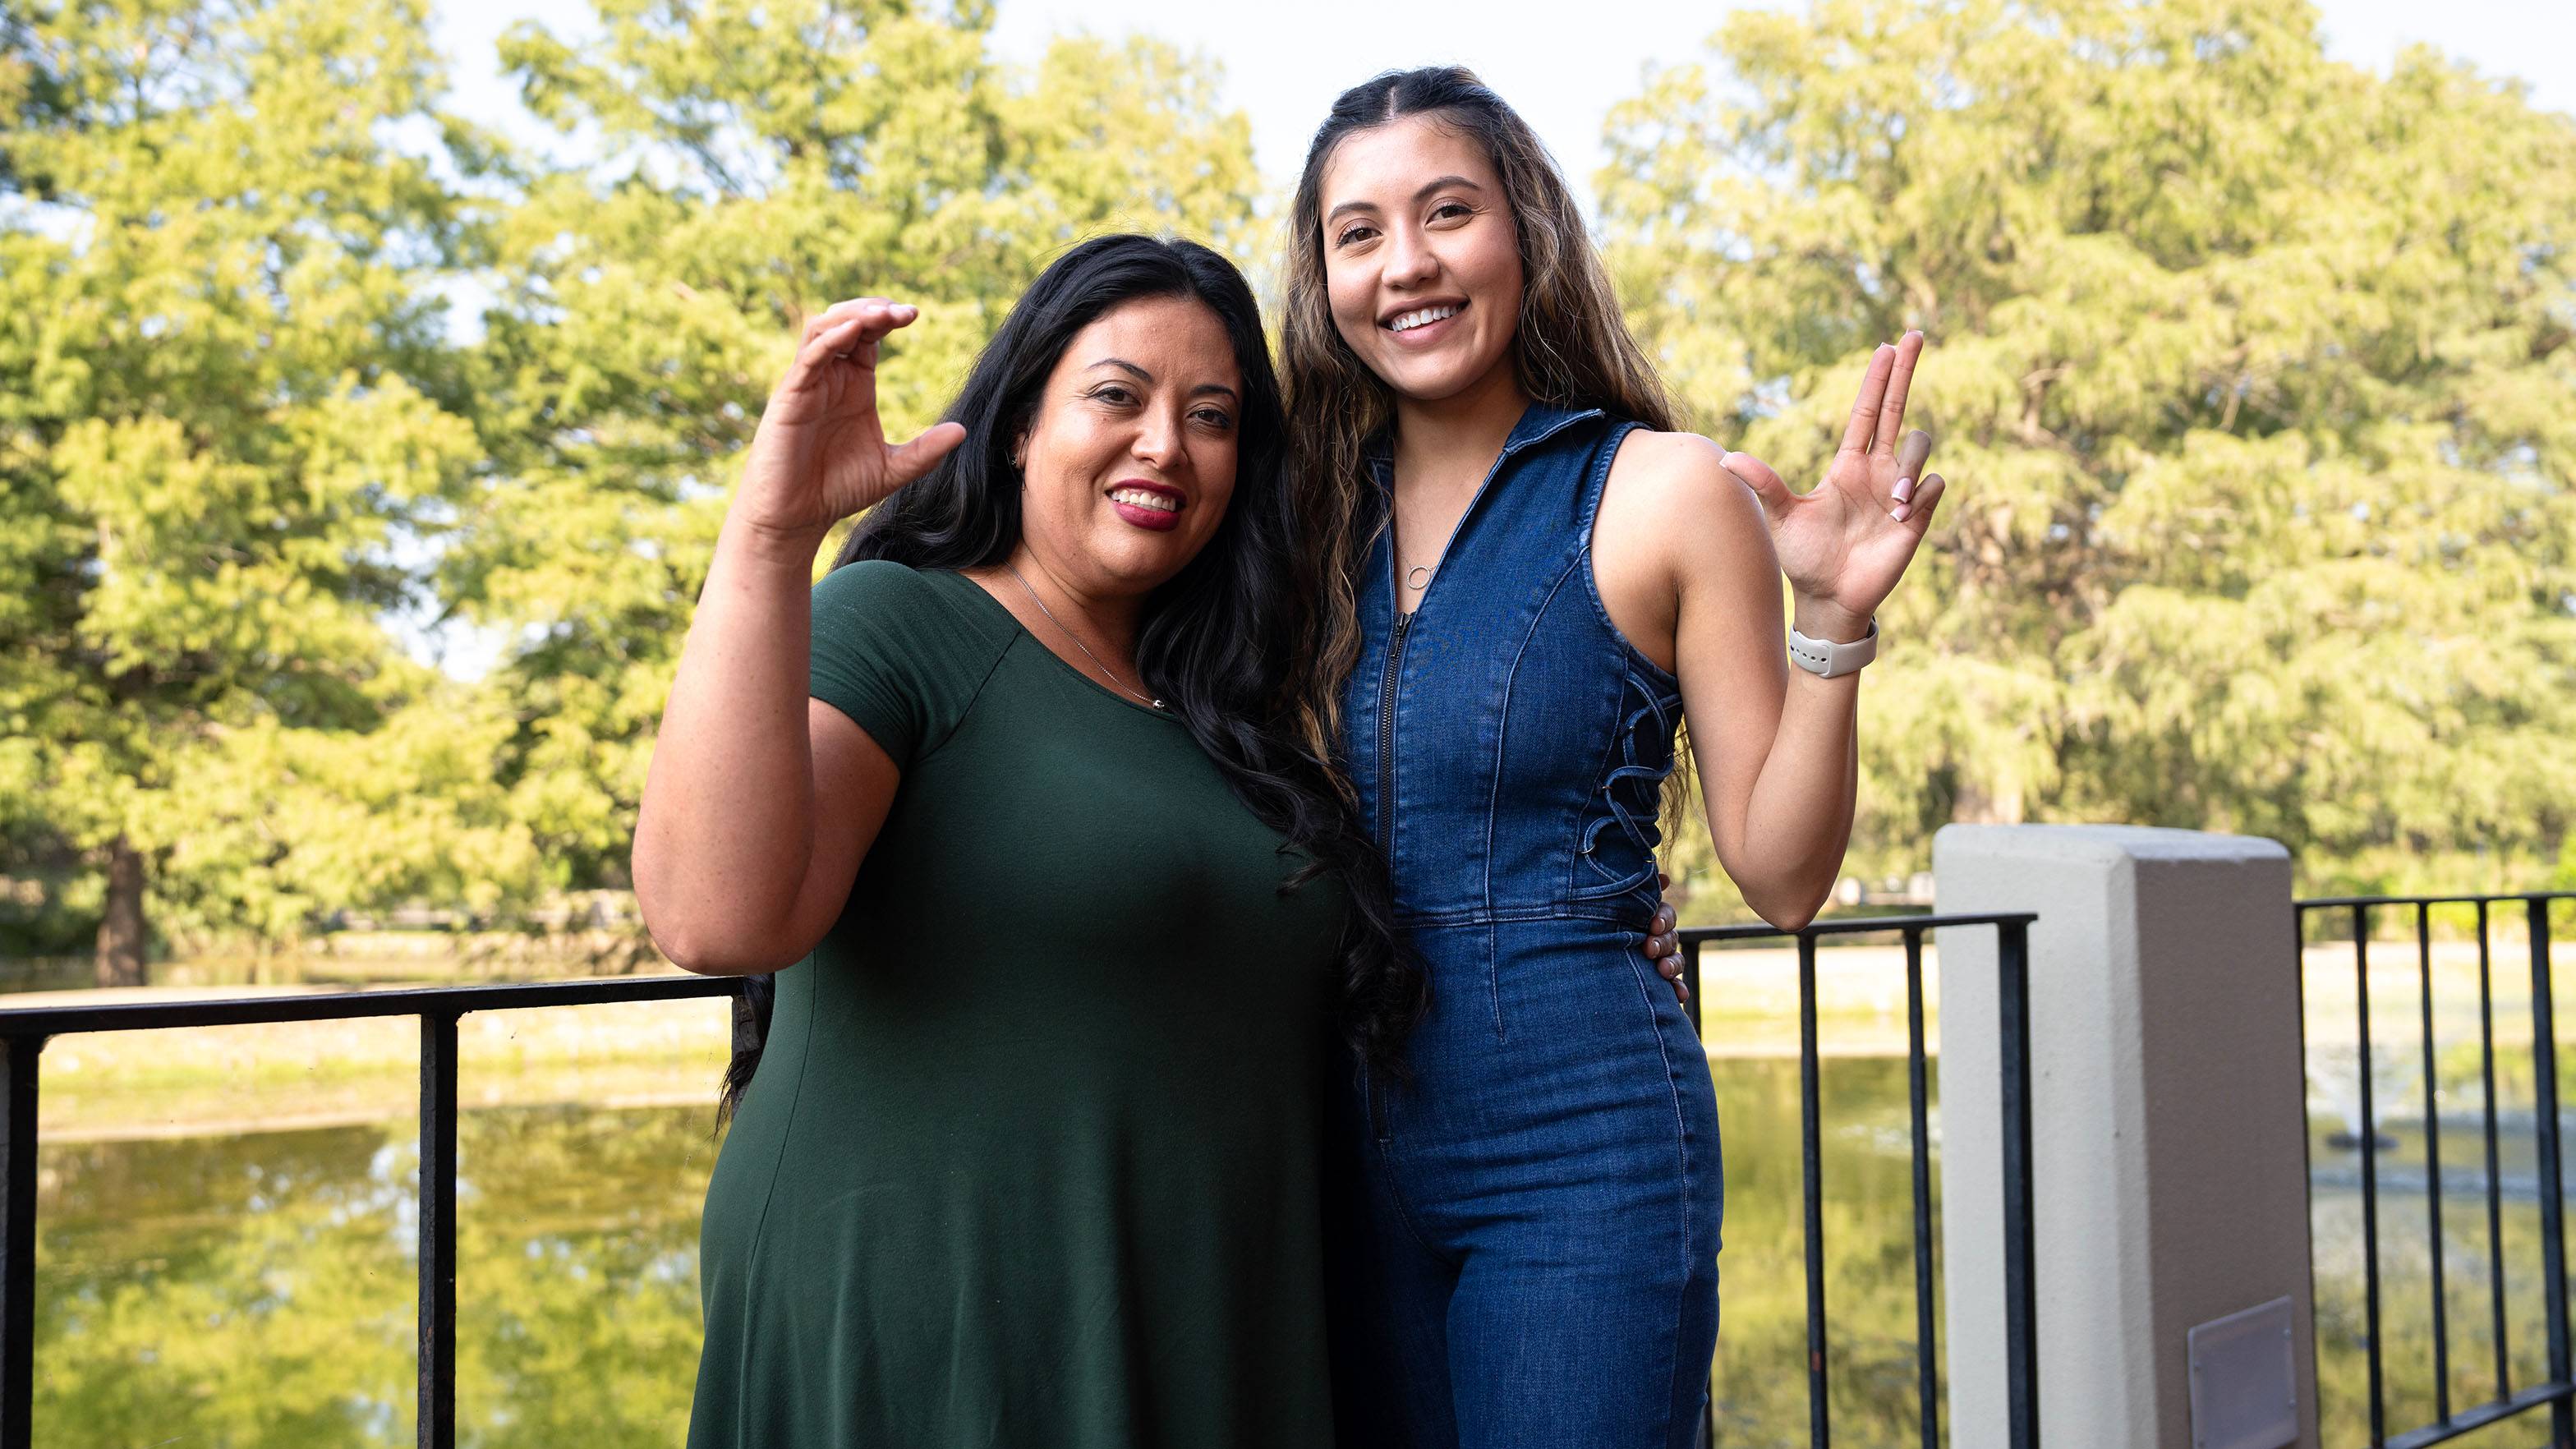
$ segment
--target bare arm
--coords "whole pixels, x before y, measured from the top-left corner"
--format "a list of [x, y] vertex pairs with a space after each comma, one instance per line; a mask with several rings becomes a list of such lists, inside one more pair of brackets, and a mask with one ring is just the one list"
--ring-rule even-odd
[[747, 974], [778, 970], [807, 954], [835, 919], [900, 783], [896, 764], [857, 724], [807, 694], [811, 546], [801, 550], [753, 540], [729, 522], [719, 542], [663, 716], [639, 814], [632, 864], [641, 914], [657, 945], [678, 965], [709, 974]]
[[[1719, 461], [1722, 452], [1702, 439], [1677, 436], [1654, 440], [1652, 491], [1671, 501], [1663, 511], [1678, 590], [1673, 645], [1692, 754], [1718, 859], [1751, 908], [1770, 923], [1791, 929], [1806, 923], [1824, 901], [1838, 872], [1852, 823], [1857, 775], [1856, 718], [1857, 674], [1826, 681], [1787, 665], [1779, 567], [1758, 501]], [[1801, 630], [1825, 638], [1834, 626], [1801, 614]]]
[[866, 299], [839, 304], [809, 321], [797, 358], [771, 397], [722, 530], [661, 722], [638, 818], [632, 865], [640, 912], [658, 947], [684, 969], [714, 974], [753, 974], [781, 969], [809, 952], [835, 920], [900, 783], [896, 764], [856, 723], [808, 695], [812, 559], [833, 523], [917, 477], [964, 436], [948, 423], [897, 449], [884, 444], [873, 405], [877, 340], [912, 317], [912, 309]]
[[1754, 910], [1773, 925], [1793, 929], [1810, 921], [1829, 894], [1847, 848], [1856, 808], [1858, 673], [1828, 680], [1789, 666], [1784, 655], [1779, 579], [1787, 576], [1798, 631], [1826, 641], [1857, 641], [1910, 562], [1944, 490], [1943, 479], [1921, 472], [1931, 446], [1927, 434], [1903, 432], [1904, 405], [1923, 340], [1911, 335], [1873, 356], [1834, 465], [1815, 489], [1798, 496], [1760, 461], [1681, 434], [1656, 437], [1650, 469], [1674, 526], [1661, 535], [1675, 587], [1674, 657], [1719, 859]]

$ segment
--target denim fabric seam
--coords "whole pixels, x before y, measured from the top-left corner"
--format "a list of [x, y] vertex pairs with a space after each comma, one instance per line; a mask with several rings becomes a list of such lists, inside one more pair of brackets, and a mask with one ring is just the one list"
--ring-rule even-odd
[[1485, 974], [1487, 979], [1492, 1021], [1497, 1047], [1508, 1042], [1500, 983], [1500, 953], [1494, 925], [1489, 922], [1468, 929], [1481, 934], [1484, 940]]
[[1599, 588], [1592, 543], [1609, 471], [1626, 439], [1642, 429], [1642, 425], [1630, 424], [1615, 439], [1595, 466], [1595, 473], [1586, 490], [1581, 535], [1583, 541], [1581, 561], [1586, 593], [1600, 622], [1635, 664], [1641, 665], [1655, 679], [1670, 688], [1679, 689], [1680, 681], [1676, 673], [1658, 664], [1635, 645], [1612, 619]]
[[1453, 1271], [1463, 1266], [1463, 1255], [1452, 1253], [1438, 1246], [1416, 1221], [1412, 1206], [1408, 1201], [1401, 1182], [1402, 1170], [1395, 1158], [1390, 1125], [1389, 1135], [1379, 1138], [1374, 1145], [1382, 1161], [1381, 1181], [1389, 1202], [1409, 1237], [1427, 1254]]
[[[1379, 754], [1377, 743], [1378, 716], [1387, 708], [1387, 700], [1382, 696], [1372, 699], [1364, 728], [1356, 711], [1346, 706], [1338, 732], [1346, 779], [1362, 806], [1363, 820], [1373, 844], [1380, 838], [1382, 819], [1390, 806], [1374, 789]], [[1371, 628], [1371, 601], [1363, 590], [1354, 592], [1355, 621], [1361, 637], [1349, 677], [1354, 687], [1378, 678], [1383, 669], [1385, 645], [1379, 632]], [[1378, 569], [1378, 547], [1387, 527], [1382, 519], [1363, 554], [1363, 570]], [[1358, 769], [1352, 757], [1353, 744], [1364, 741], [1371, 755], [1366, 771]], [[1391, 870], [1394, 854], [1392, 821], [1384, 821], [1385, 854]]]
[[1467, 908], [1444, 911], [1405, 912], [1397, 914], [1394, 924], [1403, 929], [1521, 923], [1550, 920], [1601, 920], [1627, 925], [1640, 918], [1640, 913], [1632, 907], [1621, 909], [1603, 902], [1617, 902], [1622, 898], [1608, 895], [1599, 901], [1563, 900], [1536, 904], [1498, 907], [1490, 911]]
[[1495, 716], [1499, 722], [1494, 743], [1483, 855], [1482, 894], [1485, 909], [1489, 914], [1495, 909], [1492, 884], [1495, 829], [1501, 802], [1501, 788], [1506, 768], [1505, 755], [1509, 739], [1511, 701], [1517, 688], [1519, 672], [1532, 642], [1545, 622], [1547, 611], [1580, 560], [1571, 557], [1540, 598], [1505, 673], [1501, 697]]
[[[1586, 790], [1584, 808], [1577, 809], [1573, 832], [1563, 853], [1563, 879], [1556, 884], [1560, 899], [1569, 902], [1580, 899], [1578, 880], [1586, 861], [1582, 837], [1592, 791]], [[1622, 753], [1622, 743], [1617, 730], [1612, 728], [1603, 731], [1598, 757], [1593, 762], [1585, 778], [1596, 782], [1605, 780]], [[1620, 712], [1614, 703], [1612, 714], [1614, 725]]]
[[[1694, 1279], [1695, 1269], [1692, 1249], [1691, 1206], [1696, 1154], [1692, 1150], [1688, 1121], [1677, 1084], [1677, 1071], [1655, 1014], [1656, 1001], [1643, 976], [1642, 958], [1633, 951], [1626, 953], [1632, 977], [1637, 984], [1649, 1026], [1666, 1069], [1666, 1090], [1674, 1112], [1676, 1153], [1681, 1184], [1679, 1245], [1684, 1288]], [[1665, 1380], [1668, 1401], [1681, 1372], [1679, 1350], [1690, 1299], [1686, 1291], [1676, 1295], [1670, 1346], [1672, 1357]]]
[[[1507, 459], [1516, 453], [1546, 442], [1580, 422], [1607, 417], [1607, 413], [1598, 406], [1571, 410], [1544, 421], [1526, 435], [1508, 437], [1498, 456], [1497, 462]], [[1553, 404], [1533, 403], [1536, 408], [1553, 408]]]

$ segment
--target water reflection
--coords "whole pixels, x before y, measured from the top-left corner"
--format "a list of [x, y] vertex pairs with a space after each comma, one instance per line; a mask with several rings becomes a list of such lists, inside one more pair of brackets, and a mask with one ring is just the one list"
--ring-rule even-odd
[[[46, 1142], [41, 1155], [37, 1442], [55, 1446], [293, 1449], [407, 1444], [413, 1439], [413, 1122], [380, 1125], [138, 1142]], [[698, 1345], [695, 1230], [713, 1147], [705, 1108], [551, 1108], [469, 1111], [460, 1124], [459, 1442], [489, 1449], [583, 1449], [679, 1442]], [[1919, 1442], [1905, 1065], [1899, 1059], [1843, 1058], [1822, 1065], [1833, 1427], [1846, 1443]], [[1735, 1449], [1783, 1449], [1808, 1442], [1797, 1075], [1794, 1061], [1713, 1062], [1728, 1172], [1723, 1332], [1715, 1382], [1721, 1442]], [[2356, 1156], [2324, 1145], [2335, 1118], [2322, 1113], [2312, 1150], [2321, 1385], [2328, 1444], [2367, 1442]], [[2429, 1283], [2420, 1125], [2400, 1122], [2382, 1164], [2381, 1239], [2391, 1429], [2432, 1419]], [[2445, 1244], [2455, 1407], [2489, 1397], [2496, 1379], [2481, 1138], [2468, 1122], [2445, 1132]], [[2517, 1386], [2539, 1377], [2543, 1342], [2527, 1116], [2503, 1141], [2509, 1370]]]
[[[2444, 1191], [2440, 1201], [2449, 1402], [2453, 1413], [2501, 1396], [2498, 1382], [2515, 1391], [2546, 1380], [2545, 1299], [2533, 1123], [2526, 1102], [2514, 1111], [2510, 1091], [2499, 1091], [2498, 1181], [2502, 1189], [2492, 1231], [2487, 1206], [2483, 1131], [2475, 1117], [2453, 1117], [2456, 1103], [2446, 1103], [2439, 1142]], [[2421, 1114], [2415, 1121], [2381, 1119], [2377, 1183], [2382, 1387], [2386, 1426], [2392, 1437], [2438, 1420], [2430, 1216]], [[2370, 1443], [2365, 1257], [2359, 1145], [2355, 1139], [2328, 1140], [2339, 1124], [2326, 1117], [2310, 1124], [2311, 1205], [2321, 1427], [2327, 1444]], [[2465, 1449], [2520, 1449], [2547, 1433], [2545, 1409], [2448, 1441]], [[2496, 1284], [2502, 1282], [2503, 1323], [2498, 1325]]]
[[[46, 1143], [42, 1159], [37, 1438], [58, 1446], [351, 1446], [407, 1444], [413, 1436], [413, 1122], [154, 1142]], [[695, 1229], [713, 1147], [706, 1110], [544, 1108], [468, 1112], [460, 1124], [460, 1443], [556, 1449], [679, 1441], [698, 1344]], [[1835, 1425], [1858, 1442], [1897, 1442], [1915, 1422], [1910, 1188], [1903, 1062], [1838, 1058], [1824, 1065]], [[1715, 1062], [1729, 1176], [1718, 1410], [1730, 1446], [1807, 1443], [1796, 1063]]]
[[[1920, 1442], [1909, 1113], [1905, 1062], [1900, 1058], [1833, 1058], [1821, 1063], [1823, 1220], [1829, 1340], [1828, 1377], [1832, 1429], [1840, 1442], [1891, 1446]], [[1711, 1063], [1725, 1141], [1726, 1191], [1725, 1246], [1720, 1258], [1722, 1327], [1713, 1392], [1719, 1442], [1733, 1449], [1788, 1449], [1809, 1444], [1800, 1102], [1796, 1061], [1719, 1060]], [[1937, 1066], [1935, 1062], [1932, 1189], [1938, 1204]]]
[[[410, 1443], [414, 1405], [413, 1122], [169, 1141], [45, 1144], [40, 1202], [36, 1441], [61, 1446], [350, 1446]], [[705, 1110], [608, 1111], [552, 1108], [470, 1112], [460, 1122], [459, 1443], [483, 1446], [599, 1446], [678, 1442], [697, 1345], [695, 1227], [712, 1148]]]

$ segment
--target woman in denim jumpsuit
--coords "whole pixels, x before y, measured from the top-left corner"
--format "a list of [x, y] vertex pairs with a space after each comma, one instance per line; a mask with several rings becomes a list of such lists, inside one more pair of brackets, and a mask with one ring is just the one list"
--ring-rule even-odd
[[1857, 642], [1914, 551], [1942, 485], [1921, 472], [1929, 438], [1898, 435], [1919, 336], [1874, 353], [1843, 452], [1815, 491], [1795, 496], [1762, 464], [1672, 429], [1670, 405], [1625, 326], [1561, 180], [1517, 116], [1465, 71], [1385, 75], [1342, 96], [1311, 149], [1296, 203], [1284, 348], [1294, 428], [1348, 583], [1339, 757], [1391, 872], [1399, 926], [1427, 969], [1432, 997], [1396, 1072], [1354, 1069], [1336, 1123], [1344, 1170], [1334, 1262], [1337, 1419], [1343, 1445], [1607, 1448], [1690, 1443], [1715, 1346], [1722, 1186], [1717, 1115], [1704, 1051], [1671, 990], [1637, 948], [1657, 903], [1658, 808], [1686, 708], [1721, 859], [1750, 903], [1776, 924], [1803, 925], [1831, 887], [1852, 819], [1854, 691], [1850, 678], [1789, 677], [1780, 649], [1779, 579], [1787, 572], [1800, 629], [1832, 643]]

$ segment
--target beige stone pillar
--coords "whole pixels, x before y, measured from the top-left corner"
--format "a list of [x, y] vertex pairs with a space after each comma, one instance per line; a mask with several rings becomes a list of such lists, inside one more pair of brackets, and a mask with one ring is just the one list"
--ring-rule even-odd
[[[2288, 854], [2273, 841], [2137, 826], [1949, 826], [1935, 840], [1940, 913], [2036, 912], [2029, 936], [2036, 1283], [2042, 1443], [2097, 1449], [2263, 1449], [2317, 1445], [2300, 1010]], [[1959, 1449], [2004, 1445], [2005, 1376], [2000, 1101], [1994, 930], [1964, 926], [1939, 932], [1943, 1221], [1950, 1423]], [[2194, 1425], [2195, 1374], [2203, 1397], [2202, 1422]]]

